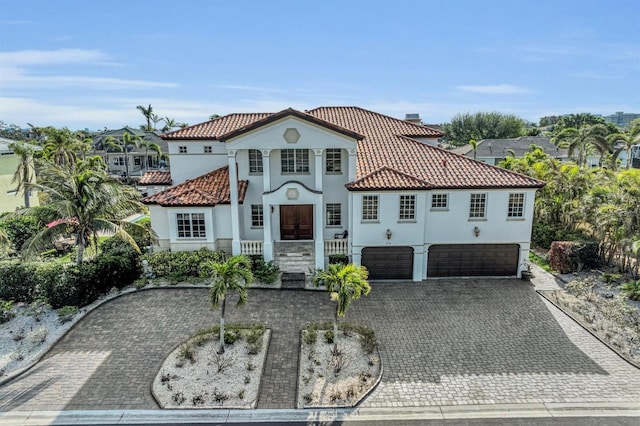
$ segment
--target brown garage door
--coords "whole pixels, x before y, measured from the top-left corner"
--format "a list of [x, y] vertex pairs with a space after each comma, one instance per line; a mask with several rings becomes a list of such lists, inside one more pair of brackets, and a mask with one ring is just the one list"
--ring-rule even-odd
[[444, 245], [434, 245], [429, 247], [427, 277], [478, 276], [509, 276], [516, 275], [519, 255], [519, 245], [515, 244], [469, 244], [465, 245], [448, 244]]
[[369, 279], [377, 280], [394, 279], [412, 279], [413, 271], [413, 247], [367, 247], [362, 250], [361, 264], [369, 269]]

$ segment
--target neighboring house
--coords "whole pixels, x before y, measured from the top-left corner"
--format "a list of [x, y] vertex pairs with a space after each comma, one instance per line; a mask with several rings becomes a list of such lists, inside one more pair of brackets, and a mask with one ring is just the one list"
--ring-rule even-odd
[[233, 254], [263, 255], [266, 260], [275, 260], [284, 272], [308, 272], [309, 268], [324, 268], [332, 254], [347, 254], [354, 263], [367, 266], [371, 279], [401, 279], [419, 281], [429, 277], [454, 276], [516, 276], [525, 268], [528, 261], [535, 191], [545, 184], [534, 179], [476, 161], [430, 145], [444, 134], [439, 131], [356, 107], [320, 107], [306, 112], [288, 109], [275, 113], [232, 114], [163, 135], [168, 144], [172, 162], [171, 177], [176, 185], [142, 199], [149, 207], [153, 227], [159, 239], [157, 249], [194, 250], [199, 248], [222, 249]]
[[[477, 148], [475, 154], [475, 159], [492, 165], [497, 165], [508, 156], [512, 156], [516, 158], [522, 158], [530, 149], [531, 145], [535, 145], [539, 147], [548, 155], [561, 161], [571, 161], [567, 149], [562, 149], [551, 143], [550, 138], [539, 136], [522, 136], [517, 138], [503, 139], [484, 139], [477, 142]], [[474, 151], [471, 145], [468, 144], [454, 149], [451, 151], [474, 159]], [[597, 167], [600, 161], [600, 157], [596, 155], [591, 155], [587, 157], [587, 164], [591, 167]]]
[[138, 183], [138, 188], [142, 191], [144, 196], [152, 195], [170, 187], [172, 182], [171, 172], [167, 170], [148, 170], [141, 178]]
[[[17, 191], [17, 184], [12, 182], [20, 161], [20, 158], [11, 150], [10, 145], [16, 141], [0, 137], [0, 212], [5, 212], [14, 211], [20, 207], [24, 207], [24, 194]], [[38, 198], [36, 192], [31, 192], [29, 200], [31, 206], [38, 206]], [[29, 145], [35, 150], [40, 150], [41, 147], [34, 145]]]
[[[108, 146], [107, 139], [112, 138], [121, 141], [125, 132], [138, 137], [144, 142], [157, 143], [160, 147], [163, 154], [168, 153], [168, 144], [155, 132], [136, 129], [125, 126], [124, 128], [113, 130], [107, 130], [98, 134], [93, 137], [95, 153], [102, 156], [108, 166], [108, 173], [123, 176], [126, 170], [124, 151], [119, 150]], [[129, 145], [127, 150], [129, 171], [130, 176], [141, 176], [146, 170], [161, 169], [168, 167], [167, 161], [155, 152], [151, 150], [145, 150], [145, 147], [141, 146], [137, 148], [133, 145]]]

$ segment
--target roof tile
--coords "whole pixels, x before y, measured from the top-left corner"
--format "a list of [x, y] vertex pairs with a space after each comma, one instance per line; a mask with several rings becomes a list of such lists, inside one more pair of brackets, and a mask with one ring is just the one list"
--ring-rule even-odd
[[141, 178], [139, 182], [140, 185], [171, 185], [172, 181], [171, 175], [170, 171], [153, 170], [151, 171], [146, 171], [144, 175]]

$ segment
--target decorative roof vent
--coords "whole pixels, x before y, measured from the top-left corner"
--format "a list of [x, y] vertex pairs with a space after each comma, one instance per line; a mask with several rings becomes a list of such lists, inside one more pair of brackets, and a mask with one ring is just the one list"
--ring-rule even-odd
[[285, 131], [283, 136], [287, 143], [292, 144], [293, 144], [297, 143], [300, 137], [300, 134], [296, 128], [289, 128]]

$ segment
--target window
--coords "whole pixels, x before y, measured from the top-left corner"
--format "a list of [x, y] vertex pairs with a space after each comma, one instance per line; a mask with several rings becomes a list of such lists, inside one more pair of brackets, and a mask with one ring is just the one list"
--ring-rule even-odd
[[341, 204], [337, 203], [328, 203], [326, 206], [326, 216], [327, 226], [341, 226]]
[[415, 195], [400, 195], [399, 218], [402, 221], [415, 220]]
[[509, 196], [508, 213], [508, 217], [513, 218], [524, 218], [524, 193], [510, 193]]
[[138, 166], [142, 165], [142, 158], [140, 157], [135, 157], [134, 160], [134, 165]]
[[471, 194], [470, 203], [470, 209], [469, 218], [474, 219], [479, 219], [485, 218], [486, 210], [486, 194]]
[[326, 172], [331, 173], [341, 173], [341, 149], [326, 149]]
[[250, 173], [263, 173], [263, 157], [261, 151], [256, 149], [249, 149], [249, 169]]
[[281, 169], [282, 173], [309, 173], [309, 154], [307, 149], [285, 149], [281, 151]]
[[182, 153], [187, 153], [187, 147], [185, 146], [179, 146], [179, 153], [184, 154]]
[[255, 204], [251, 206], [251, 209], [252, 227], [263, 227], [264, 225], [263, 205], [261, 204]]
[[378, 221], [378, 195], [370, 196], [365, 195], [362, 199], [362, 221]]
[[119, 166], [123, 166], [125, 165], [125, 161], [124, 157], [114, 157], [113, 162], [114, 165]]
[[209, 154], [212, 153], [212, 146], [204, 146], [204, 152], [205, 154]]
[[206, 233], [204, 217], [204, 213], [179, 213], [177, 216], [177, 220], [178, 238], [206, 238]]
[[432, 194], [432, 204], [431, 208], [434, 209], [447, 209], [448, 207], [448, 194]]

